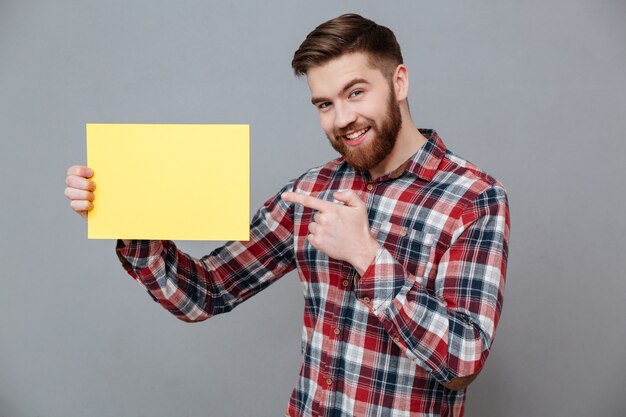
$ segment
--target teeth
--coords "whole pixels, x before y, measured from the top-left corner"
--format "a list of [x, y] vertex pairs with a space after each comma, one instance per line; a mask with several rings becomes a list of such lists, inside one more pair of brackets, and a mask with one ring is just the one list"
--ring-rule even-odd
[[359, 137], [363, 134], [369, 129], [367, 128], [365, 128], [361, 130], [356, 132], [350, 133], [352, 134], [345, 135], [349, 140], [353, 140]]

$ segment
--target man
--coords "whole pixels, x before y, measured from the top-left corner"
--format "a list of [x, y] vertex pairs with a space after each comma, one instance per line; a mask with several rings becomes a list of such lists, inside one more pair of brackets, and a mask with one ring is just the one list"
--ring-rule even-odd
[[[292, 64], [296, 75], [305, 75], [325, 133], [341, 157], [295, 178], [262, 206], [252, 219], [249, 242], [230, 242], [198, 260], [178, 250], [172, 241], [118, 241], [117, 254], [128, 273], [146, 288], [157, 301], [183, 321], [199, 321], [229, 310], [296, 268], [305, 294], [303, 365], [286, 412], [289, 416], [419, 416], [463, 416], [465, 388], [479, 374], [490, 350], [501, 309], [506, 266], [509, 217], [505, 190], [497, 181], [449, 151], [435, 131], [415, 127], [407, 102], [409, 80], [399, 47], [391, 30], [351, 13], [325, 22], [310, 33], [296, 52]], [[71, 207], [84, 217], [92, 207], [94, 183], [88, 179], [93, 173], [88, 168], [75, 166], [68, 170], [66, 196], [71, 199]]]

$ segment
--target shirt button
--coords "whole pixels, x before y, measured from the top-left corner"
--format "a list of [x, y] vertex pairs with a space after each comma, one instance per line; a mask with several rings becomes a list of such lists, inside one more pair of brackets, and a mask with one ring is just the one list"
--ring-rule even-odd
[[367, 184], [367, 187], [366, 187], [368, 191], [372, 191], [374, 189], [374, 185], [371, 184]]
[[401, 228], [400, 234], [402, 237], [406, 237], [408, 233], [406, 229], [404, 227], [402, 230]]
[[327, 378], [326, 381], [327, 385], [330, 385], [328, 386], [332, 385], [333, 382], [331, 378]]
[[335, 328], [333, 331], [335, 335], [339, 335], [340, 334], [340, 330], [339, 328]]
[[393, 338], [393, 340], [395, 343], [399, 343], [400, 340], [399, 337], [398, 338], [397, 336]]
[[346, 279], [345, 278], [342, 282], [342, 284], [345, 288], [346, 287], [349, 285], [349, 281]]
[[367, 303], [369, 304], [371, 300], [370, 299], [370, 298], [366, 296], [366, 297], [363, 298], [363, 302]]

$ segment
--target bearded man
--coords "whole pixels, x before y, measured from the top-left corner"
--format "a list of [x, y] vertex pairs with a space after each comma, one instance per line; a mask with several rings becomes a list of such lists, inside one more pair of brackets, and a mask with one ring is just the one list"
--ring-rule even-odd
[[[292, 63], [295, 74], [306, 77], [322, 128], [340, 157], [291, 180], [259, 209], [251, 221], [249, 242], [230, 242], [198, 260], [182, 252], [170, 241], [118, 241], [116, 250], [125, 270], [170, 312], [185, 322], [199, 321], [229, 311], [292, 270], [297, 270], [305, 297], [301, 371], [285, 414], [291, 416], [463, 416], [466, 386], [479, 374], [491, 349], [502, 306], [508, 248], [509, 212], [504, 186], [472, 164], [452, 153], [434, 130], [416, 128], [408, 107], [409, 77], [399, 46], [392, 31], [360, 16], [348, 13], [323, 23], [310, 33], [295, 53]], [[93, 206], [93, 172], [88, 167], [74, 166], [68, 170], [66, 194], [73, 209], [84, 217]]]

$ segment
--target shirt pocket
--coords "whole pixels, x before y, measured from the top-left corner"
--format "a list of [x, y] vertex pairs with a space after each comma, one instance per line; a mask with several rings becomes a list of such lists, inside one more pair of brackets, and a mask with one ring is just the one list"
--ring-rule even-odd
[[427, 285], [427, 278], [432, 268], [435, 235], [409, 227], [409, 228], [387, 221], [384, 221], [379, 223], [373, 232], [376, 238], [406, 270], [410, 274], [415, 276], [416, 280], [423, 285]]

